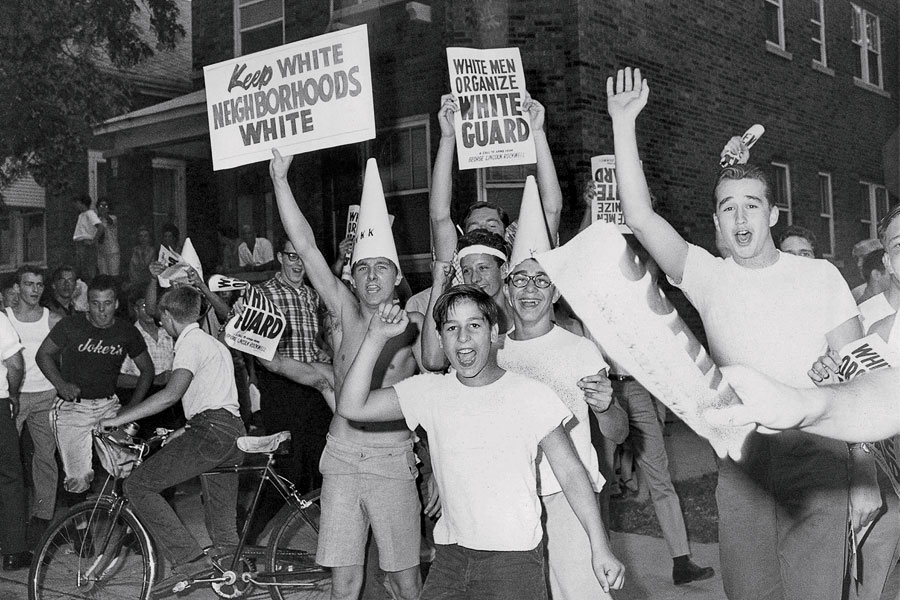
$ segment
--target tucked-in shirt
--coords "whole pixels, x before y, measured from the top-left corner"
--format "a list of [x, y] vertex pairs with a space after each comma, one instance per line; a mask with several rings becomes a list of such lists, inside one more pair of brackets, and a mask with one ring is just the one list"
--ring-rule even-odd
[[282, 274], [279, 272], [272, 278], [256, 287], [277, 306], [285, 316], [287, 323], [277, 349], [282, 355], [302, 362], [314, 362], [320, 360], [316, 343], [319, 327], [318, 315], [321, 305], [318, 293], [312, 288], [306, 285], [295, 288], [284, 281]]
[[[156, 340], [137, 321], [133, 324], [144, 340], [149, 354], [154, 366], [155, 375], [171, 370], [173, 361], [174, 341], [163, 327], [159, 327]], [[130, 357], [126, 357], [121, 369], [121, 373], [129, 375], [139, 376], [140, 372], [137, 366]]]
[[256, 238], [253, 251], [251, 252], [246, 242], [242, 242], [238, 248], [239, 266], [259, 266], [270, 262], [274, 260], [273, 248], [270, 242], [264, 238]]
[[[549, 386], [557, 395], [566, 407], [576, 417], [566, 426], [574, 446], [586, 470], [595, 492], [600, 492], [605, 480], [600, 473], [596, 451], [591, 443], [589, 408], [584, 398], [584, 391], [576, 385], [581, 378], [599, 373], [608, 367], [596, 345], [590, 341], [555, 325], [547, 334], [527, 340], [514, 340], [507, 334], [497, 356], [498, 364], [503, 368], [537, 380]], [[539, 459], [539, 494], [546, 495], [561, 492], [561, 487], [546, 458], [541, 455]]]
[[570, 419], [572, 415], [552, 390], [544, 384], [512, 372], [507, 372], [495, 382], [481, 387], [468, 387], [459, 382], [454, 374], [421, 374], [404, 380], [394, 386], [407, 425], [412, 430], [421, 425], [428, 433], [433, 469], [441, 492], [442, 514], [435, 527], [434, 537], [437, 544], [458, 544], [469, 549], [499, 551], [522, 551], [534, 549], [542, 540], [541, 508], [536, 489], [536, 459], [540, 441], [556, 428]]
[[8, 370], [3, 361], [8, 360], [23, 349], [17, 333], [8, 319], [5, 314], [0, 313], [0, 398], [9, 398], [9, 390], [7, 376]]
[[84, 399], [106, 398], [115, 394], [118, 374], [126, 356], [134, 358], [146, 351], [146, 344], [134, 326], [117, 318], [109, 328], [97, 328], [90, 322], [85, 314], [77, 314], [62, 319], [51, 331], [48, 337], [60, 348], [60, 372], [66, 382], [77, 385], [81, 392], [80, 397]]
[[172, 367], [174, 371], [180, 369], [185, 369], [191, 372], [193, 377], [182, 398], [182, 403], [186, 419], [190, 419], [197, 414], [207, 410], [225, 409], [239, 418], [239, 406], [232, 359], [228, 348], [210, 335], [201, 330], [197, 324], [190, 324], [182, 331], [175, 343], [175, 355]]
[[88, 240], [93, 240], [96, 233], [96, 226], [102, 222], [96, 212], [92, 208], [80, 213], [78, 217], [73, 235], [73, 240], [77, 241]]

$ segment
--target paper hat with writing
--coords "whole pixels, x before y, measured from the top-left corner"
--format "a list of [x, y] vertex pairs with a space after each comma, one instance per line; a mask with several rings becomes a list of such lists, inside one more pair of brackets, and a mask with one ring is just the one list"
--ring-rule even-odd
[[532, 258], [537, 254], [551, 250], [551, 246], [548, 234], [541, 202], [536, 182], [533, 176], [527, 176], [518, 218], [518, 226], [512, 250], [508, 264], [510, 271], [525, 260]]
[[163, 284], [164, 279], [167, 283], [173, 281], [183, 283], [187, 283], [188, 279], [185, 265], [189, 266], [196, 270], [200, 278], [203, 279], [202, 265], [189, 237], [185, 239], [180, 257], [178, 263], [170, 266], [159, 276], [162, 287], [169, 287], [169, 285]]
[[397, 268], [399, 273], [400, 266], [389, 219], [378, 169], [375, 158], [370, 158], [367, 162], [353, 253], [351, 263], [351, 267], [361, 259], [383, 257], [392, 261]]
[[242, 290], [250, 287], [250, 283], [245, 281], [219, 274], [213, 274], [208, 281], [208, 286], [212, 292], [227, 291]]

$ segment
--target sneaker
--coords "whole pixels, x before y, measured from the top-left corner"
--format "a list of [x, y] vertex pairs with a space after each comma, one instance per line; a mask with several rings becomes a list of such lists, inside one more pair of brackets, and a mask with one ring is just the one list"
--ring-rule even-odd
[[177, 590], [173, 589], [179, 584], [184, 582], [186, 585], [178, 591], [185, 589], [191, 584], [193, 580], [203, 575], [210, 575], [218, 571], [209, 557], [204, 555], [191, 561], [180, 565], [173, 566], [170, 570], [169, 576], [155, 583], [152, 589], [152, 594], [155, 596], [171, 594]]
[[696, 581], [700, 581], [712, 578], [715, 574], [713, 567], [702, 567], [689, 560], [676, 564], [673, 568], [673, 581], [675, 585], [681, 585]]

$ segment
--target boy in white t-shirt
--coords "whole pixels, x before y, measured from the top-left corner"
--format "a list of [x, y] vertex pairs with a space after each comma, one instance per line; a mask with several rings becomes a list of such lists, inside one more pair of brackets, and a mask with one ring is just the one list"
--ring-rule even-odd
[[[169, 577], [154, 585], [154, 592], [169, 592], [174, 585], [213, 568], [212, 564], [175, 512], [162, 496], [162, 491], [220, 466], [237, 466], [244, 457], [236, 445], [236, 439], [246, 433], [240, 415], [231, 354], [226, 346], [199, 328], [201, 301], [200, 292], [189, 286], [179, 286], [167, 291], [159, 302], [162, 325], [176, 341], [172, 372], [166, 387], [137, 405], [99, 423], [100, 428], [112, 428], [156, 414], [181, 400], [187, 421], [186, 425], [169, 436], [163, 448], [135, 469], [125, 482], [125, 492], [136, 512], [172, 566]], [[236, 472], [203, 479], [207, 530], [217, 552], [230, 545], [237, 544], [236, 513], [238, 482]]]
[[536, 490], [535, 459], [539, 448], [544, 452], [570, 504], [590, 539], [593, 570], [603, 589], [620, 588], [624, 581], [624, 567], [610, 552], [591, 484], [564, 426], [572, 415], [552, 390], [537, 381], [504, 370], [497, 365], [495, 344], [498, 338], [497, 308], [491, 297], [473, 285], [456, 286], [439, 298], [434, 312], [442, 346], [454, 371], [447, 375], [421, 374], [387, 388], [370, 391], [371, 372], [385, 342], [406, 329], [408, 317], [398, 306], [382, 305], [370, 322], [369, 330], [346, 376], [336, 409], [344, 418], [361, 422], [379, 422], [404, 418], [411, 429], [421, 425], [429, 435], [434, 470], [442, 495], [443, 513], [435, 528], [437, 554], [421, 597], [425, 600], [436, 597], [534, 599], [546, 598], [543, 558], [540, 502]]

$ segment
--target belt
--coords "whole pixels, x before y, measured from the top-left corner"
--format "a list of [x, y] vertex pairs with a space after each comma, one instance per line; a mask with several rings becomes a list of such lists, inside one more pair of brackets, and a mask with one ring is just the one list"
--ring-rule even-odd
[[608, 374], [608, 378], [613, 381], [624, 382], [636, 381], [634, 377], [630, 375]]
[[117, 399], [117, 397], [114, 393], [114, 395], [108, 397], [92, 398], [80, 398], [80, 397], [70, 400], [65, 400], [63, 401], [79, 404], [83, 402], [93, 401], [108, 400]]

